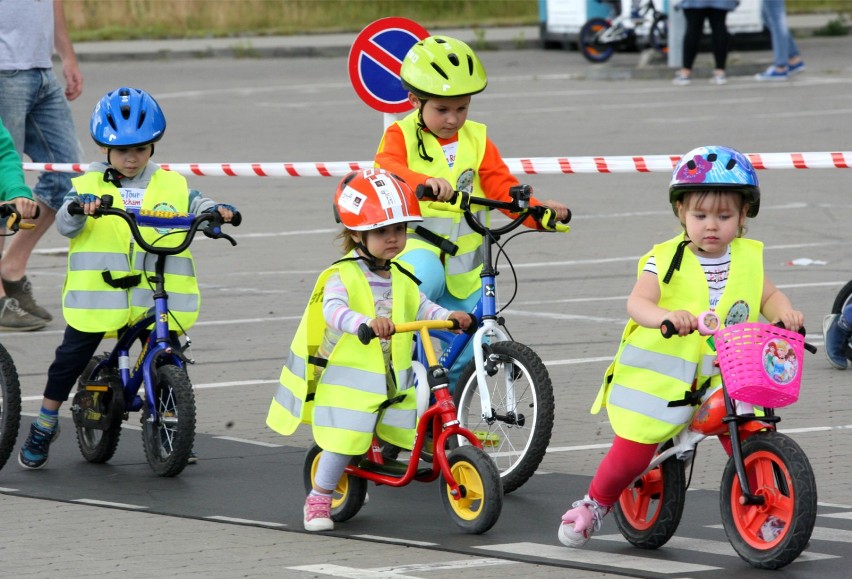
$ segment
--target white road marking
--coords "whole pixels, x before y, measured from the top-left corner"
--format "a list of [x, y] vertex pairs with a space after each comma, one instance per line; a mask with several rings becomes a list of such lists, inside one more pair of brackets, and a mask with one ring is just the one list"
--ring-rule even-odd
[[286, 527], [288, 525], [280, 523], [254, 520], [214, 515], [204, 517], [204, 519], [226, 522], [232, 523], [256, 525], [275, 528]]
[[[716, 541], [704, 539], [677, 537], [673, 537], [665, 544], [665, 548], [681, 549], [700, 552], [708, 554], [721, 556], [740, 557], [727, 541]], [[804, 551], [794, 562], [799, 562], [838, 558], [838, 556], [825, 554], [815, 553], [811, 551]], [[593, 540], [599, 540], [621, 542], [627, 542], [621, 534], [611, 534], [609, 535], [595, 536]]]
[[389, 537], [364, 534], [359, 535], [354, 535], [354, 537], [370, 540], [376, 540], [389, 543], [400, 544], [423, 547], [433, 546], [437, 546], [437, 543], [402, 539], [397, 537]]
[[293, 567], [287, 569], [338, 577], [343, 577], [351, 579], [389, 578], [398, 579], [418, 579], [417, 576], [404, 574], [414, 572], [432, 572], [461, 569], [471, 569], [488, 566], [515, 564], [515, 562], [498, 559], [474, 559], [470, 560], [463, 560], [442, 562], [404, 565], [378, 568], [360, 569], [338, 565], [326, 564], [309, 565]]
[[71, 502], [86, 504], [96, 506], [112, 507], [125, 509], [140, 510], [148, 509], [148, 506], [137, 505], [114, 502], [104, 501], [93, 499], [76, 499]]

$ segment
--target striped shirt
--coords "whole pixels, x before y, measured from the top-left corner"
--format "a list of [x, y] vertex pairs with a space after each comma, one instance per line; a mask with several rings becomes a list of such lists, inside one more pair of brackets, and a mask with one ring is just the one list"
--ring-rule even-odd
[[[371, 321], [370, 317], [350, 309], [348, 293], [338, 272], [331, 274], [325, 284], [323, 302], [323, 313], [327, 325], [323, 341], [317, 353], [319, 357], [327, 359], [344, 332], [356, 334], [360, 325]], [[391, 318], [392, 308], [392, 279], [384, 278], [369, 270], [368, 264], [361, 259], [358, 264], [365, 276], [372, 291], [377, 317]], [[449, 318], [450, 311], [430, 301], [421, 291], [416, 320], [445, 320]], [[390, 340], [381, 340], [386, 364], [390, 363]]]
[[[708, 284], [711, 309], [715, 309], [727, 283], [731, 259], [730, 246], [728, 246], [726, 252], [723, 256], [716, 258], [709, 258], [696, 255], [696, 257], [705, 274]], [[655, 256], [650, 256], [646, 262], [643, 271], [658, 275], [658, 271]]]

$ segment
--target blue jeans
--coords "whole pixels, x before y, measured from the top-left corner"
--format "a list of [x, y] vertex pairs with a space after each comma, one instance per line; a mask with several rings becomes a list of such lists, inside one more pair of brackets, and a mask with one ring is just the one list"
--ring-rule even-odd
[[790, 59], [799, 55], [799, 51], [787, 24], [785, 0], [763, 0], [762, 11], [762, 18], [771, 35], [774, 64], [777, 68], [786, 70]]
[[[398, 260], [409, 265], [416, 277], [421, 280], [420, 291], [426, 295], [430, 300], [452, 311], [458, 311], [471, 312], [479, 301], [480, 295], [478, 291], [464, 299], [458, 298], [450, 293], [446, 286], [445, 269], [438, 256], [433, 252], [426, 249], [413, 249], [400, 255]], [[463, 371], [473, 356], [472, 339], [462, 352], [449, 372], [450, 388], [454, 391], [454, 386]]]
[[[10, 133], [19, 155], [25, 154], [35, 163], [79, 163], [82, 152], [74, 127], [70, 106], [52, 69], [31, 69], [15, 71], [0, 70], [0, 118]], [[37, 199], [56, 211], [61, 207], [65, 195], [71, 188], [72, 173], [43, 172], [33, 192]]]

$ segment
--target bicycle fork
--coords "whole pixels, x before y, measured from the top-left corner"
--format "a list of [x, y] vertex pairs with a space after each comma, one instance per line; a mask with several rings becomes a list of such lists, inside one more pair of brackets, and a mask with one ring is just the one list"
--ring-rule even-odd
[[[482, 321], [482, 325], [476, 332], [473, 338], [474, 357], [477, 381], [481, 405], [481, 417], [487, 422], [492, 424], [496, 419], [486, 378], [487, 374], [486, 370], [485, 339], [500, 341], [509, 341], [509, 337], [499, 325], [495, 319], [487, 318]], [[506, 408], [514, 409], [515, 405], [514, 377], [512, 372], [508, 372], [505, 376]]]

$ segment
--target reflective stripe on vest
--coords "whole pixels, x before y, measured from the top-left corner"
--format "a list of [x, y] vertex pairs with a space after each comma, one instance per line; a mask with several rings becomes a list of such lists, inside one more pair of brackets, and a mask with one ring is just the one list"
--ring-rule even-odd
[[[421, 158], [418, 152], [417, 135], [418, 111], [413, 112], [397, 122], [406, 142], [408, 168], [414, 171], [437, 178], [443, 178], [456, 186], [464, 171], [473, 170], [474, 176], [469, 193], [475, 196], [483, 196], [478, 171], [485, 153], [486, 139], [486, 126], [468, 119], [459, 132], [456, 154], [453, 167], [449, 167], [443, 150], [435, 137], [426, 131], [422, 133], [426, 153], [435, 160], [431, 163]], [[428, 202], [421, 202], [421, 210], [424, 220], [420, 225], [438, 235], [447, 238], [459, 247], [455, 256], [444, 255], [447, 289], [452, 295], [464, 299], [480, 290], [481, 284], [479, 276], [483, 260], [481, 235], [474, 232], [460, 213], [439, 210], [430, 207]], [[478, 213], [485, 224], [490, 224], [490, 213], [483, 207], [474, 205], [473, 210]], [[424, 246], [420, 244], [412, 244], [406, 251]], [[433, 245], [427, 244], [435, 253], [440, 252]]]
[[[114, 331], [128, 324], [130, 311], [127, 289], [111, 287], [103, 278], [103, 271], [108, 271], [116, 278], [125, 277], [132, 272], [129, 259], [131, 236], [127, 224], [118, 217], [105, 217], [98, 219], [87, 218], [82, 230], [70, 240], [65, 280], [62, 297], [63, 315], [67, 324], [79, 331], [96, 333]], [[103, 172], [90, 172], [71, 180], [75, 188], [80, 194], [90, 193], [99, 196], [110, 194], [114, 197], [113, 206], [124, 210], [124, 204], [120, 194], [112, 184], [103, 182]]]
[[[605, 374], [604, 382], [592, 409], [594, 414], [606, 405], [613, 430], [621, 437], [641, 443], [659, 443], [669, 439], [687, 424], [696, 407], [667, 407], [669, 401], [681, 400], [697, 379], [699, 385], [712, 376], [711, 385], [719, 383], [718, 369], [713, 366], [715, 355], [707, 344], [707, 338], [696, 334], [664, 340], [657, 328], [643, 328], [630, 319], [623, 333], [621, 346], [615, 360]], [[727, 284], [715, 310], [724, 324], [730, 310], [735, 307], [738, 315], [752, 321], [758, 319], [764, 281], [763, 276], [762, 243], [736, 238], [731, 245], [731, 262]], [[687, 250], [684, 255], [680, 270], [675, 272], [669, 284], [662, 283], [662, 276], [657, 276], [660, 287], [660, 307], [669, 310], [685, 309], [694, 313], [709, 310], [709, 291], [703, 270], [692, 252]], [[640, 260], [638, 275], [650, 255], [654, 254], [659, 272], [666, 272], [682, 235], [657, 246]]]

